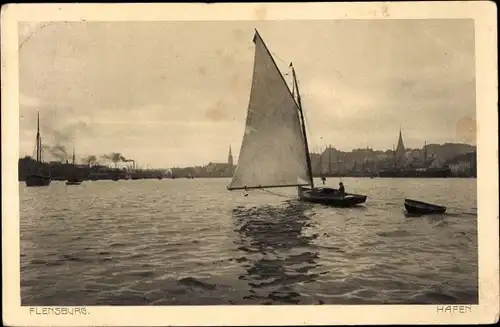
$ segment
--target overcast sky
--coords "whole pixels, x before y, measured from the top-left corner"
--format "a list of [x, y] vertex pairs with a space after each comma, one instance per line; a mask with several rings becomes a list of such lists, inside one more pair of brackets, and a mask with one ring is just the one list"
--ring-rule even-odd
[[21, 155], [33, 153], [36, 130], [36, 112], [40, 109], [43, 143], [51, 145], [59, 143], [69, 148], [76, 147], [77, 157], [119, 152], [145, 166], [165, 167], [207, 164], [211, 161], [226, 162], [229, 145], [237, 157], [243, 134], [253, 66], [253, 29], [257, 28], [284, 74], [290, 61], [294, 63], [298, 76], [308, 128], [311, 149], [317, 149], [329, 144], [343, 150], [369, 146], [376, 149], [390, 149], [397, 140], [400, 127], [407, 147], [420, 147], [425, 143], [460, 142], [474, 144], [475, 94], [474, 33], [472, 20], [327, 20], [321, 21], [155, 22], [81, 22], [20, 25], [20, 147]]

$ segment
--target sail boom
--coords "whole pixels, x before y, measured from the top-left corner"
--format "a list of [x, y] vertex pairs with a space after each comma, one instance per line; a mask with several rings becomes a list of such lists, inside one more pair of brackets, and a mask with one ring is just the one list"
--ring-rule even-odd
[[240, 187], [228, 187], [227, 189], [231, 191], [234, 190], [245, 190], [256, 189], [275, 188], [295, 187], [304, 186], [309, 186], [311, 185], [307, 183], [305, 184], [299, 184], [279, 185], [268, 185], [260, 186]]

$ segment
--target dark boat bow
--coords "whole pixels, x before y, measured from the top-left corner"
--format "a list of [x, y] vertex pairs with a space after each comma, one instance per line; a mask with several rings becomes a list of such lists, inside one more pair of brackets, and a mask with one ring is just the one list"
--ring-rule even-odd
[[444, 214], [447, 208], [443, 206], [436, 205], [410, 199], [405, 199], [404, 205], [406, 210], [409, 214], [415, 214], [419, 215], [430, 214]]

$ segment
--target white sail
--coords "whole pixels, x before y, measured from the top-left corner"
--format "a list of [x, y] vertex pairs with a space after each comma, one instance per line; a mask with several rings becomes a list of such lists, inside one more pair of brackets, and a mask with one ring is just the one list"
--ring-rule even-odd
[[297, 104], [260, 35], [256, 32], [254, 39], [255, 47], [254, 70], [247, 116], [245, 131], [239, 156], [238, 164], [228, 189], [279, 187], [306, 185], [310, 185], [310, 178], [307, 163], [305, 145]]

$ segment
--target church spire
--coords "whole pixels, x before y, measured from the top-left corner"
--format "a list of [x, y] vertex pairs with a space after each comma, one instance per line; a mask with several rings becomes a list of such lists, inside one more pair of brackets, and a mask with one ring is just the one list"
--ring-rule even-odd
[[231, 146], [229, 146], [228, 162], [229, 166], [232, 167], [233, 165], [233, 159]]
[[394, 156], [396, 161], [395, 165], [400, 167], [404, 165], [405, 149], [402, 134], [401, 128], [400, 127], [398, 143], [395, 151]]
[[401, 128], [400, 127], [398, 143], [396, 148], [396, 152], [398, 153], [406, 151], [405, 150], [402, 134]]
[[424, 161], [427, 161], [428, 160], [427, 151], [427, 145], [425, 140], [424, 145]]

